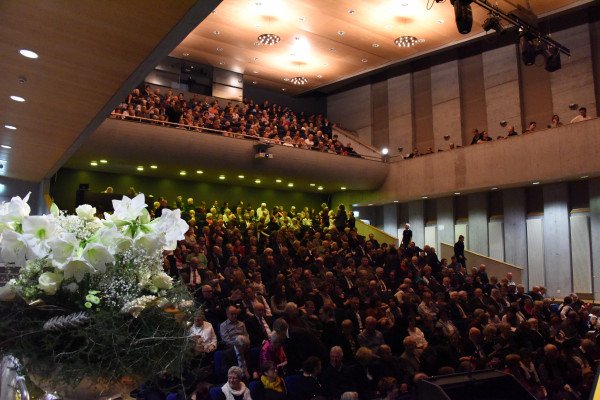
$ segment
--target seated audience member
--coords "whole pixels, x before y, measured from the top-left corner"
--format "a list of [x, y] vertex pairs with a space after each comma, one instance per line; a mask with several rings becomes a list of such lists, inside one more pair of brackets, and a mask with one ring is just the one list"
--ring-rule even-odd
[[518, 135], [517, 130], [516, 132], [515, 127], [516, 126], [512, 125], [508, 127], [507, 133], [507, 137], [516, 136]]
[[238, 316], [240, 311], [237, 307], [233, 306], [229, 306], [226, 311], [227, 319], [221, 323], [220, 328], [220, 332], [221, 340], [224, 342], [226, 346], [230, 347], [234, 345], [236, 338], [240, 335], [247, 337], [249, 337], [244, 323], [238, 320]]
[[584, 107], [580, 107], [578, 111], [579, 111], [579, 115], [578, 115], [571, 120], [571, 123], [579, 122], [591, 119], [588, 115], [587, 117], [587, 109]]
[[294, 393], [288, 393], [290, 400], [300, 400], [311, 399], [323, 395], [323, 389], [318, 378], [321, 372], [321, 360], [317, 357], [311, 356], [304, 361], [302, 365], [302, 374], [300, 378], [300, 382], [296, 385], [296, 389]]
[[392, 377], [384, 377], [379, 381], [378, 386], [378, 391], [381, 396], [381, 400], [395, 400], [398, 396], [399, 390], [396, 379]]
[[478, 129], [473, 129], [472, 133], [473, 135], [472, 142], [471, 140], [471, 145], [477, 144], [481, 140], [483, 136], [479, 131]]
[[277, 368], [280, 371], [284, 372], [287, 365], [287, 357], [285, 353], [283, 345], [285, 341], [285, 337], [281, 335], [276, 332], [272, 332], [270, 336], [269, 340], [265, 341], [261, 349], [259, 357], [259, 362], [261, 366], [268, 361], [272, 362]]
[[277, 370], [277, 366], [270, 361], [265, 361], [261, 367], [262, 374], [260, 380], [263, 386], [264, 390], [264, 400], [282, 400], [286, 398], [286, 391], [283, 379], [279, 376]]
[[222, 364], [223, 371], [221, 373], [228, 371], [231, 367], [235, 366], [240, 368], [242, 372], [242, 379], [245, 381], [258, 378], [257, 367], [254, 362], [257, 360], [252, 360], [248, 351], [250, 346], [249, 340], [246, 336], [240, 335], [236, 338], [234, 347], [224, 350]]
[[564, 123], [560, 122], [560, 117], [556, 114], [555, 113], [552, 117], [551, 122], [548, 127], [551, 128], [557, 128], [563, 126], [563, 124]]
[[345, 365], [343, 363], [344, 354], [342, 348], [338, 346], [331, 347], [329, 358], [329, 364], [323, 371], [321, 375], [321, 381], [323, 385], [325, 395], [332, 398], [338, 398], [345, 392], [353, 388], [354, 386], [351, 374], [351, 369]]
[[481, 136], [477, 143], [482, 143], [494, 140], [491, 138], [486, 130], [484, 130], [481, 134]]
[[205, 319], [204, 312], [200, 310], [195, 313], [194, 323], [190, 329], [189, 335], [195, 343], [194, 349], [194, 353], [198, 355], [211, 353], [215, 351], [217, 347], [217, 338], [212, 325], [207, 321]]
[[238, 367], [232, 366], [234, 367], [229, 368], [227, 375], [227, 381], [221, 388], [221, 392], [219, 392], [219, 399], [224, 400], [252, 400], [249, 389], [248, 389], [243, 381], [243, 374], [242, 370]]
[[527, 134], [532, 133], [536, 130], [537, 125], [535, 121], [531, 121], [528, 126], [527, 129], [522, 132], [523, 134]]
[[384, 343], [384, 339], [383, 335], [380, 331], [376, 329], [377, 325], [377, 321], [374, 317], [370, 316], [365, 319], [365, 328], [358, 336], [358, 342], [361, 347], [366, 347], [374, 351], [378, 349]]

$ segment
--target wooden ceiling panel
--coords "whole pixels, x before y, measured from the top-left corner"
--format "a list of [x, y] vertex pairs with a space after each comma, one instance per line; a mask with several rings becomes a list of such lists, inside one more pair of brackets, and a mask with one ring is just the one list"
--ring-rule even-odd
[[[472, 38], [483, 33], [481, 26], [487, 17], [487, 11], [473, 4], [473, 29], [469, 35], [458, 34], [454, 21], [454, 11], [449, 0], [438, 4], [432, 0], [226, 0], [170, 54], [180, 59], [183, 53], [190, 53], [189, 60], [227, 69], [229, 65], [238, 72], [254, 76], [245, 80], [273, 81], [270, 87], [286, 87], [289, 93], [295, 94], [310, 90], [396, 62]], [[518, 7], [531, 7], [532, 12], [539, 15], [570, 6], [576, 6], [589, 0], [497, 0], [501, 9], [511, 11]], [[412, 48], [399, 48], [393, 44], [395, 38], [406, 34], [425, 40]], [[255, 46], [256, 38], [260, 33], [276, 33], [282, 40], [274, 46]], [[307, 85], [298, 88], [281, 79], [298, 73], [310, 79]], [[313, 79], [318, 75], [322, 75], [322, 79]]]

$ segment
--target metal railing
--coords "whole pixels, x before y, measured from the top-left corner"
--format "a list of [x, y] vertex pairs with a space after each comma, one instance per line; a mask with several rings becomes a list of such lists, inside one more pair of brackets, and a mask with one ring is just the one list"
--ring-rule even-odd
[[300, 147], [287, 144], [279, 143], [272, 139], [235, 132], [230, 132], [212, 128], [202, 127], [172, 122], [163, 121], [136, 116], [130, 116], [112, 112], [110, 115], [109, 119], [121, 120], [133, 122], [145, 123], [151, 125], [158, 126], [171, 127], [192, 132], [215, 134], [220, 136], [229, 137], [240, 139], [252, 140], [271, 145], [277, 145], [285, 147], [292, 147], [303, 150], [317, 151], [318, 152], [346, 157], [360, 158], [373, 161], [383, 161], [381, 157], [361, 154], [356, 154], [340, 155], [342, 154], [321, 151], [317, 148], [313, 147]]
[[30, 395], [26, 385], [26, 380], [24, 376], [18, 374], [18, 372], [21, 367], [19, 362], [14, 356], [5, 356], [0, 363], [0, 400], [14, 400], [18, 392], [21, 400], [30, 400]]

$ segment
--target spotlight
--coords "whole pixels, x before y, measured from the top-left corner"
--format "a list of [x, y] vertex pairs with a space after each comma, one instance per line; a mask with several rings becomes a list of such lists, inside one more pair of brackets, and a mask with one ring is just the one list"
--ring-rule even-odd
[[533, 34], [527, 32], [522, 34], [520, 40], [520, 47], [523, 63], [528, 66], [534, 65], [536, 60], [537, 55], [541, 53], [541, 50], [539, 44], [539, 40], [536, 39]]
[[506, 127], [507, 125], [507, 121], [505, 120], [500, 121], [499, 123], [501, 127]]
[[472, 10], [470, 4], [472, 0], [451, 0], [451, 4], [454, 6], [455, 18], [456, 23], [458, 30], [461, 34], [466, 34], [470, 33], [472, 27], [473, 19]]
[[548, 72], [553, 72], [561, 69], [561, 62], [560, 53], [558, 49], [554, 47], [548, 47], [545, 52], [544, 55], [546, 59], [546, 63], [545, 68]]
[[386, 155], [390, 152], [389, 151], [388, 148], [384, 148], [381, 150], [381, 154]]
[[482, 27], [486, 32], [493, 30], [500, 34], [504, 33], [504, 27], [502, 26], [500, 18], [496, 15], [492, 13], [490, 13], [488, 17], [483, 24]]

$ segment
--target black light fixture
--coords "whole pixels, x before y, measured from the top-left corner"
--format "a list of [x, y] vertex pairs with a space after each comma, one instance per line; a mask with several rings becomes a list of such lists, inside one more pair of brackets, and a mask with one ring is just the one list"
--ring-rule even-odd
[[482, 25], [482, 28], [487, 32], [491, 30], [493, 30], [500, 34], [505, 32], [503, 31], [505, 31], [500, 19], [499, 16], [493, 13], [489, 13], [489, 15]]
[[540, 45], [538, 40], [530, 33], [526, 32], [521, 34], [520, 41], [520, 46], [521, 54], [523, 62], [526, 66], [530, 66], [535, 64], [536, 59], [537, 55], [541, 53]]
[[558, 49], [554, 47], [547, 47], [544, 55], [546, 59], [546, 63], [545, 68], [548, 72], [553, 72], [561, 69], [561, 62], [560, 53]]
[[471, 4], [472, 0], [451, 0], [451, 4], [454, 6], [455, 18], [456, 23], [458, 30], [461, 34], [466, 34], [470, 33], [472, 26], [473, 22], [473, 18]]

